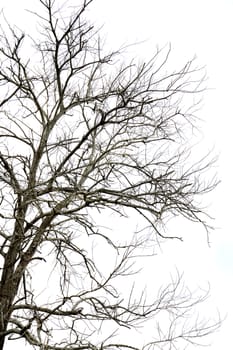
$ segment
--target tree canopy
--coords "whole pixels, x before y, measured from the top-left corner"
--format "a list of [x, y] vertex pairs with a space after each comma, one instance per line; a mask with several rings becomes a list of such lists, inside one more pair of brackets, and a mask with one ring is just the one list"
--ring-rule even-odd
[[[36, 38], [5, 22], [1, 24], [0, 65], [0, 182], [1, 204], [0, 208], [1, 264], [0, 303], [0, 350], [4, 347], [6, 338], [10, 340], [25, 339], [26, 343], [38, 349], [69, 350], [157, 349], [176, 349], [188, 342], [192, 343], [215, 330], [219, 323], [187, 322], [191, 309], [206, 297], [193, 299], [191, 293], [183, 287], [179, 277], [150, 297], [136, 286], [125, 290], [122, 283], [128, 284], [133, 273], [133, 262], [139, 255], [148, 254], [147, 247], [167, 238], [183, 239], [164, 234], [163, 226], [168, 217], [182, 216], [209, 229], [207, 218], [198, 198], [215, 187], [216, 182], [202, 177], [211, 165], [202, 155], [200, 161], [192, 163], [188, 147], [197, 119], [193, 113], [196, 106], [190, 105], [190, 96], [202, 91], [200, 73], [192, 60], [176, 71], [167, 72], [166, 67], [170, 50], [157, 50], [154, 56], [146, 62], [121, 60], [122, 51], [108, 52], [103, 48], [99, 34], [86, 18], [86, 10], [94, 0], [83, 0], [75, 7], [69, 7], [67, 1], [61, 7], [56, 0], [38, 0], [38, 10], [31, 14], [38, 20]], [[118, 235], [105, 227], [106, 217], [122, 219], [129, 218], [139, 222], [139, 230], [129, 233], [127, 227]], [[137, 346], [127, 334], [148, 320], [154, 323], [154, 334]], [[164, 330], [160, 323], [168, 325]]]

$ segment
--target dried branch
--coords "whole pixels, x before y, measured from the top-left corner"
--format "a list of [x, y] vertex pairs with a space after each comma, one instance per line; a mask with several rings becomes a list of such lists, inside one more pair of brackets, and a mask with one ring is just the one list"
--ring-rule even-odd
[[[166, 346], [170, 349], [176, 349], [177, 344], [193, 342], [215, 330], [219, 322], [188, 324], [189, 314], [205, 297], [192, 298], [192, 293], [183, 288], [180, 277], [164, 288], [150, 300], [143, 289], [139, 293], [133, 279], [138, 271], [135, 264], [139, 257], [149, 255], [146, 246], [155, 244], [155, 240], [167, 238], [161, 227], [167, 218], [179, 215], [204, 226], [208, 233], [210, 228], [207, 215], [196, 198], [215, 188], [217, 181], [204, 182], [201, 177], [211, 166], [211, 161], [204, 157], [193, 165], [189, 157], [189, 139], [197, 121], [185, 99], [187, 95], [203, 92], [199, 69], [194, 67], [194, 61], [187, 62], [181, 69], [169, 73], [165, 71], [170, 51], [157, 51], [151, 60], [139, 64], [135, 61], [119, 63], [120, 51], [105, 53], [97, 33], [85, 18], [86, 10], [93, 0], [83, 0], [79, 6], [58, 8], [56, 2], [51, 0], [39, 0], [40, 10], [33, 13], [41, 25], [34, 39], [6, 22], [1, 24], [0, 69], [0, 111], [1, 115], [0, 138], [0, 183], [1, 199], [0, 216], [1, 264], [0, 301], [0, 350], [4, 347], [5, 339], [14, 340], [22, 338], [34, 348], [55, 350], [152, 349]], [[108, 215], [138, 220], [140, 226], [150, 228], [146, 237], [135, 232], [132, 237], [127, 231], [123, 240], [104, 228], [103, 223]], [[159, 322], [160, 317], [165, 317], [166, 325], [155, 327], [155, 337], [136, 347], [121, 335], [122, 329], [131, 331], [148, 322]], [[42, 277], [48, 273], [53, 289], [41, 291], [37, 283], [38, 276]], [[133, 283], [126, 291], [116, 282], [122, 280]], [[33, 51], [29, 60], [25, 55], [29, 43]], [[99, 245], [103, 250], [98, 253]]]

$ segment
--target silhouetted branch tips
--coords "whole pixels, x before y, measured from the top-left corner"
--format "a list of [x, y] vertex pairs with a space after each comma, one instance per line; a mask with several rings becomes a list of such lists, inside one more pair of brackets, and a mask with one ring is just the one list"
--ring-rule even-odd
[[[24, 33], [2, 20], [1, 26], [0, 69], [0, 192], [1, 196], [0, 209], [1, 274], [0, 289], [0, 350], [4, 349], [5, 340], [24, 339], [31, 348], [51, 350], [150, 350], [160, 348], [179, 349], [189, 343], [194, 343], [217, 328], [220, 321], [203, 323], [199, 318], [192, 324], [188, 322], [191, 313], [205, 300], [205, 296], [195, 296], [183, 286], [180, 276], [154, 294], [149, 296], [137, 280], [139, 257], [154, 255], [154, 246], [167, 238], [182, 239], [182, 231], [179, 237], [166, 235], [163, 228], [168, 218], [179, 216], [202, 225], [209, 234], [210, 225], [209, 218], [201, 206], [198, 197], [213, 189], [218, 182], [214, 179], [208, 183], [201, 178], [213, 163], [204, 158], [194, 164], [188, 152], [192, 130], [196, 122], [188, 96], [202, 91], [199, 68], [193, 67], [193, 61], [187, 62], [181, 69], [166, 73], [171, 47], [160, 50], [147, 62], [120, 62], [121, 50], [105, 54], [99, 35], [85, 18], [87, 9], [94, 0], [82, 0], [72, 8], [67, 1], [61, 4], [54, 0], [39, 0], [32, 14], [38, 22], [37, 33]], [[153, 321], [153, 334], [148, 333], [148, 340], [138, 345], [135, 329], [142, 324], [151, 326]], [[136, 231], [127, 228], [130, 218], [139, 225]], [[122, 221], [121, 230], [116, 227]]]

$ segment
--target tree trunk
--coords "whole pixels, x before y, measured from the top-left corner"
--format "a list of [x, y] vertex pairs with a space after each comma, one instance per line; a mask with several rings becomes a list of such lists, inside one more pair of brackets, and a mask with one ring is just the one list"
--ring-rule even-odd
[[4, 348], [5, 339], [5, 335], [1, 335], [3, 336], [0, 336], [0, 350], [3, 350]]
[[[0, 314], [1, 319], [0, 322], [0, 350], [3, 350], [4, 348], [6, 333], [8, 323], [10, 315], [10, 310], [11, 302], [10, 297], [1, 293], [0, 298], [0, 303], [1, 307]], [[4, 287], [3, 289], [5, 289]]]

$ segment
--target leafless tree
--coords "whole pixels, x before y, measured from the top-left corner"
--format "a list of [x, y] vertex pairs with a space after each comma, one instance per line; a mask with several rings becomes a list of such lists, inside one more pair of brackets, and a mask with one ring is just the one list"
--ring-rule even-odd
[[[214, 330], [218, 325], [196, 321], [191, 326], [187, 321], [190, 311], [205, 297], [194, 299], [182, 285], [180, 277], [153, 295], [148, 296], [137, 288], [128, 288], [133, 279], [133, 263], [139, 255], [148, 254], [146, 247], [166, 238], [162, 225], [168, 217], [179, 215], [208, 227], [204, 213], [196, 198], [214, 187], [216, 183], [203, 181], [201, 176], [210, 166], [202, 161], [191, 164], [187, 148], [187, 142], [196, 121], [189, 104], [189, 97], [200, 91], [200, 72], [190, 60], [182, 69], [167, 74], [166, 65], [170, 51], [157, 51], [152, 59], [144, 63], [120, 63], [121, 51], [105, 54], [98, 34], [85, 18], [86, 9], [94, 0], [84, 0], [75, 8], [58, 6], [58, 2], [53, 0], [38, 0], [38, 13], [32, 13], [39, 21], [35, 38], [2, 21], [0, 56], [0, 188], [1, 194], [0, 221], [1, 249], [0, 316], [0, 349], [4, 348], [5, 340], [23, 339], [34, 348], [60, 350], [147, 349], [160, 348], [175, 349], [184, 343], [193, 342]], [[132, 235], [125, 229], [122, 235], [106, 229], [105, 221], [112, 215], [120, 220], [130, 217], [139, 221], [140, 229]], [[133, 341], [132, 331], [147, 321], [154, 326], [153, 334], [146, 343], [138, 345]]]

